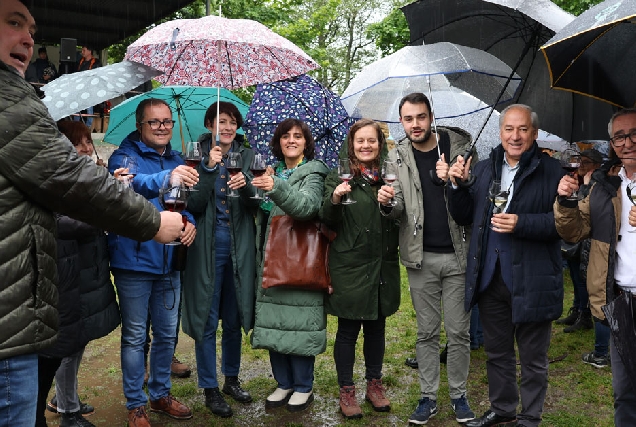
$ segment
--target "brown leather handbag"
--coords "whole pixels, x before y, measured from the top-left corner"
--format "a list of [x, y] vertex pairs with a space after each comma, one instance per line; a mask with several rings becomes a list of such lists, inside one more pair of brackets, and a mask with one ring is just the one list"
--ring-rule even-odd
[[270, 222], [269, 233], [265, 251], [264, 260], [262, 287], [266, 289], [279, 286], [308, 290], [328, 290], [331, 284], [328, 266], [329, 243], [336, 238], [336, 233], [318, 220], [302, 221], [296, 220], [287, 215], [273, 217]]

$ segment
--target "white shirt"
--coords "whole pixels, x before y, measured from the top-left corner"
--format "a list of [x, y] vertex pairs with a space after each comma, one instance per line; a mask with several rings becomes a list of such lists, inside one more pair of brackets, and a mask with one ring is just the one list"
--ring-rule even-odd
[[621, 226], [619, 232], [619, 239], [616, 246], [617, 260], [614, 274], [616, 282], [622, 289], [636, 293], [636, 232], [632, 233], [628, 231], [636, 231], [636, 228], [629, 225], [628, 219], [630, 210], [633, 205], [626, 192], [627, 186], [630, 181], [626, 174], [624, 167], [622, 167], [618, 174], [622, 181], [620, 190], [622, 207], [621, 214]]

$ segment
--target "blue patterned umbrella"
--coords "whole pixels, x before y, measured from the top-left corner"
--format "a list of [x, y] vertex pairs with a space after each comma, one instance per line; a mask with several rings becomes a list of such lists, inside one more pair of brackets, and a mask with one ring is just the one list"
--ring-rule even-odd
[[288, 118], [297, 118], [307, 123], [311, 130], [315, 141], [316, 149], [316, 158], [322, 160], [330, 167], [336, 167], [338, 158], [338, 153], [350, 127], [356, 121], [349, 117], [338, 96], [308, 75], [301, 76], [281, 81], [258, 85], [243, 126], [247, 139], [257, 152], [266, 156], [273, 162], [274, 158], [269, 148], [269, 144], [275, 129], [280, 122]]

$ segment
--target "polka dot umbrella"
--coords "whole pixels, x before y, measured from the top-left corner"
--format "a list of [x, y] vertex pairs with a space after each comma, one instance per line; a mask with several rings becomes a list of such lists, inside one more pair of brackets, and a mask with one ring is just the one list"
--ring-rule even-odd
[[65, 74], [41, 87], [46, 95], [42, 100], [47, 107], [51, 116], [56, 121], [85, 109], [123, 94], [151, 79], [163, 73], [149, 66], [130, 61], [123, 62], [89, 70], [70, 74]]

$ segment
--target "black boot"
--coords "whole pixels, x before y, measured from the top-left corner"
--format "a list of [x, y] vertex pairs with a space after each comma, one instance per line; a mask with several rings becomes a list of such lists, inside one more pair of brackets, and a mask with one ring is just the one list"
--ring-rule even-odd
[[231, 417], [233, 413], [231, 408], [224, 399], [218, 387], [214, 388], [207, 388], [204, 390], [205, 396], [205, 404], [211, 411], [214, 414], [224, 418]]
[[574, 332], [579, 330], [592, 329], [594, 327], [591, 315], [588, 311], [587, 313], [581, 311], [578, 318], [576, 319], [575, 323], [568, 327], [564, 328], [563, 333], [569, 333]]
[[60, 427], [96, 427], [96, 426], [84, 418], [79, 411], [72, 413], [62, 413], [61, 416]]
[[574, 324], [578, 318], [580, 313], [579, 309], [575, 308], [576, 307], [571, 307], [566, 317], [558, 320], [554, 323], [559, 324], [566, 325], [570, 326]]
[[222, 392], [230, 396], [235, 400], [242, 403], [248, 403], [252, 401], [251, 395], [246, 391], [242, 389], [239, 381], [237, 376], [225, 376], [225, 383]]

